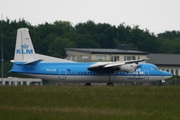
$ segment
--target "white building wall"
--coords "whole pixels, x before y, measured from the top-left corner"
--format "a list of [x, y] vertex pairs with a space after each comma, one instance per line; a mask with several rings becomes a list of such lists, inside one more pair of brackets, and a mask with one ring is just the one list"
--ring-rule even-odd
[[[30, 85], [32, 82], [42, 84], [42, 80], [41, 79], [31, 78], [22, 78], [11, 77], [7, 78], [3, 78], [3, 82], [1, 78], [0, 80], [1, 85], [7, 85], [7, 84], [11, 86], [12, 85], [16, 85], [14, 86], [21, 85]], [[26, 84], [23, 84], [24, 83]]]
[[[137, 58], [142, 59], [147, 58], [147, 55], [133, 54], [94, 54], [82, 52], [70, 51], [66, 51], [66, 54], [69, 56], [65, 59], [77, 61], [84, 61], [82, 58], [82, 56], [88, 56], [88, 61], [111, 61], [112, 57], [115, 56], [119, 56], [119, 61], [124, 61], [125, 56], [135, 56], [135, 59], [139, 59]], [[97, 60], [97, 56], [101, 56], [102, 58], [106, 57], [105, 58], [104, 60]], [[73, 59], [75, 58], [78, 60]]]
[[65, 59], [69, 60], [78, 61], [85, 61], [81, 58], [83, 58], [83, 56], [87, 56], [89, 61], [90, 59], [91, 61], [91, 54], [89, 53], [80, 52], [72, 51], [66, 51], [66, 54], [69, 56]]

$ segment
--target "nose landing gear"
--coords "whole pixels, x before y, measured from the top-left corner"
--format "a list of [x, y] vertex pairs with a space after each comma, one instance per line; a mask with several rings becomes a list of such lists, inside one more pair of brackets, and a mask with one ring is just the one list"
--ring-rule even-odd
[[160, 80], [158, 83], [159, 86], [163, 86], [163, 83], [165, 83], [165, 80]]

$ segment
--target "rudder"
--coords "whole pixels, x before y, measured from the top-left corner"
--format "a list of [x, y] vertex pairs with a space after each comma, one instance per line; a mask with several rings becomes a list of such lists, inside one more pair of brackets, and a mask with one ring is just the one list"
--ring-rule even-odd
[[36, 54], [32, 43], [31, 38], [29, 34], [29, 29], [25, 28], [21, 28], [17, 30], [16, 44], [14, 58], [14, 62], [27, 62], [36, 60]]

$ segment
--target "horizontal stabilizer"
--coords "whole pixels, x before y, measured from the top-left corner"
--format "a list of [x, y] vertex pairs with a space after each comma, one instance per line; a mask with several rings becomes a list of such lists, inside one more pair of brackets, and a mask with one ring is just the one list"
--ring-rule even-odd
[[10, 62], [14, 63], [14, 60], [10, 60]]
[[41, 61], [43, 61], [43, 59], [38, 59], [40, 60], [30, 61], [23, 64], [24, 65], [36, 64]]

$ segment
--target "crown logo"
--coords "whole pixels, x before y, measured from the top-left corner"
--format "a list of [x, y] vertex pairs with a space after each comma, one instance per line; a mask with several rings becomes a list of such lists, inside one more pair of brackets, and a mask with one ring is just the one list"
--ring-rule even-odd
[[21, 45], [22, 50], [23, 49], [26, 49], [30, 46], [25, 44], [23, 45]]

